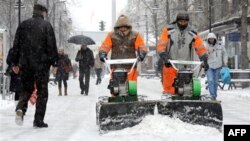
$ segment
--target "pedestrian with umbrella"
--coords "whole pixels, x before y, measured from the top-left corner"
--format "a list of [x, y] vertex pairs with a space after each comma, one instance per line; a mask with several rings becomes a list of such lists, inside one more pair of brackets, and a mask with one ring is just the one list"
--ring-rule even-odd
[[70, 43], [80, 44], [81, 46], [81, 48], [77, 53], [75, 60], [77, 62], [79, 62], [79, 80], [81, 92], [82, 96], [83, 94], [87, 96], [89, 91], [89, 85], [91, 68], [94, 66], [94, 58], [93, 51], [87, 47], [89, 46], [87, 45], [91, 45], [96, 43], [89, 37], [82, 35], [77, 35], [72, 37], [67, 41]]

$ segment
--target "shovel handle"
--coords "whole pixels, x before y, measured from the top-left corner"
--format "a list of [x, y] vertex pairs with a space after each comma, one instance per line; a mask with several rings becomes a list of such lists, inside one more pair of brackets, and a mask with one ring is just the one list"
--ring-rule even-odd
[[177, 64], [181, 64], [186, 65], [184, 64], [191, 65], [196, 65], [193, 70], [194, 71], [198, 68], [199, 68], [202, 63], [201, 61], [190, 61], [176, 60], [169, 60], [169, 61], [173, 67], [177, 70], [180, 70], [174, 65]]
[[137, 58], [127, 59], [119, 59], [107, 60], [105, 57], [104, 60], [105, 64], [107, 67], [110, 73], [111, 73], [111, 70], [110, 65], [115, 64], [132, 64], [133, 62], [133, 64], [129, 72], [127, 73], [130, 73], [137, 63], [138, 61], [138, 56]]

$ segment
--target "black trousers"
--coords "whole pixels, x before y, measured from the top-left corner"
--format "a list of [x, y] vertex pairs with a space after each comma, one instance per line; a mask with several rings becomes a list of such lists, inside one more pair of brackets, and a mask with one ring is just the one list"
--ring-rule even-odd
[[82, 69], [84, 70], [80, 70], [79, 73], [80, 73], [79, 76], [79, 81], [81, 90], [86, 94], [88, 94], [89, 90], [89, 86], [90, 76], [90, 69]]
[[17, 105], [16, 110], [20, 109], [24, 111], [25, 107], [25, 106], [28, 102], [31, 96], [34, 89], [34, 84], [36, 81], [37, 93], [37, 99], [36, 104], [35, 117], [34, 122], [43, 122], [46, 110], [47, 103], [48, 99], [48, 86], [49, 74], [49, 70], [37, 71], [32, 70], [28, 69], [22, 69], [21, 75], [21, 79], [22, 85], [21, 91], [18, 104]]
[[102, 68], [95, 68], [95, 70], [97, 77], [96, 84], [100, 84], [101, 82], [101, 78]]

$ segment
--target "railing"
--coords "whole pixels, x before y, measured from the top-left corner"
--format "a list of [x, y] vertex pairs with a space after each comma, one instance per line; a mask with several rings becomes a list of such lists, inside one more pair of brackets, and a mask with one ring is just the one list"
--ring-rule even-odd
[[[232, 88], [236, 89], [238, 87], [242, 87], [243, 82], [244, 83], [249, 83], [250, 85], [250, 69], [242, 70], [244, 69], [231, 69], [230, 71], [231, 81], [228, 85], [228, 90], [230, 89], [234, 89]], [[223, 81], [219, 79], [218, 83], [218, 87], [223, 90], [226, 84], [222, 82]], [[208, 86], [206, 86], [206, 89], [208, 89]], [[206, 83], [207, 85], [207, 80]], [[237, 85], [238, 84], [240, 85]]]
[[[236, 86], [237, 82], [239, 84], [246, 83], [250, 83], [250, 71], [249, 69], [245, 70], [239, 69], [234, 69], [230, 70], [231, 79], [231, 83], [229, 85], [228, 89], [232, 89], [234, 87], [236, 90]], [[223, 84], [222, 88], [224, 88], [224, 85], [226, 84]]]

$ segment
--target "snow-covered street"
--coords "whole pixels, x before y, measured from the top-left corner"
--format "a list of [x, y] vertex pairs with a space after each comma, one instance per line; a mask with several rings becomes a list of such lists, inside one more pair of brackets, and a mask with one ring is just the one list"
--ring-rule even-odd
[[[49, 98], [45, 120], [49, 126], [48, 128], [38, 129], [33, 129], [33, 123], [35, 106], [29, 105], [28, 111], [24, 119], [24, 125], [20, 127], [15, 124], [15, 105], [13, 100], [0, 100], [0, 141], [29, 141], [33, 140], [40, 141], [109, 141], [152, 141], [150, 140], [159, 141], [222, 141], [223, 139], [223, 130], [221, 133], [216, 129], [204, 126], [188, 124], [176, 119], [171, 119], [165, 116], [158, 115], [148, 116], [138, 125], [133, 127], [117, 131], [111, 131], [104, 134], [100, 134], [96, 122], [95, 106], [98, 96], [109, 96], [109, 91], [107, 88], [108, 78], [104, 78], [101, 85], [95, 85], [95, 79], [91, 78], [89, 96], [80, 95], [80, 92], [78, 79], [74, 79], [70, 78], [68, 82], [69, 89], [68, 96], [58, 96], [58, 92], [57, 85], [55, 86], [49, 84]], [[235, 90], [219, 90], [218, 100], [222, 100], [223, 116], [223, 124], [250, 124], [250, 89], [243, 89], [239, 88]], [[162, 90], [159, 78], [151, 79], [139, 78], [138, 83], [138, 93], [141, 94], [147, 95], [149, 99], [160, 99]], [[205, 90], [202, 90], [206, 93], [209, 93]]]

